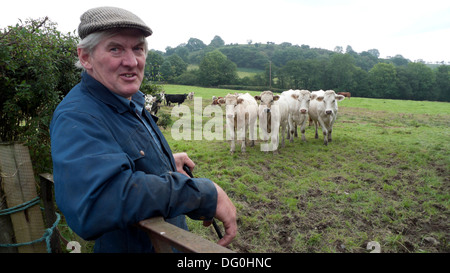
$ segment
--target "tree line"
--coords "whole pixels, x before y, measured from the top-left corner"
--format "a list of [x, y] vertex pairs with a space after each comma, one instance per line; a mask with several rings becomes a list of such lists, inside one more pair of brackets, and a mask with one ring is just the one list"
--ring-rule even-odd
[[[147, 66], [146, 75], [150, 80], [189, 85], [238, 87], [242, 89], [257, 87], [262, 90], [308, 89], [309, 90], [330, 89], [350, 92], [355, 96], [377, 98], [450, 101], [450, 66], [443, 63], [431, 66], [420, 60], [412, 61], [399, 55], [382, 59], [377, 48], [357, 53], [348, 45], [345, 51], [338, 45], [333, 51], [317, 48], [311, 48], [307, 45], [293, 45], [289, 43], [276, 44], [269, 42], [265, 44], [226, 44], [219, 36], [215, 36], [208, 45], [196, 38], [190, 38], [188, 42], [173, 48], [168, 46], [164, 52], [158, 51], [151, 51], [147, 59]], [[238, 68], [250, 68], [260, 72], [254, 76], [241, 78], [237, 75]], [[198, 68], [188, 69], [189, 66]]]

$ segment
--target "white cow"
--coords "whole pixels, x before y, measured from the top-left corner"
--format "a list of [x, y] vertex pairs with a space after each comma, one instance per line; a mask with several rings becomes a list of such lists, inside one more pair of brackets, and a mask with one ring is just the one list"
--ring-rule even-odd
[[[314, 96], [315, 94], [314, 98], [315, 97], [323, 96], [325, 92], [325, 91], [321, 89], [322, 90], [315, 91], [311, 91], [311, 99], [313, 99], [313, 94]], [[310, 127], [313, 123], [312, 119], [311, 118], [310, 116], [309, 119], [309, 125]]]
[[147, 94], [145, 96], [145, 106], [146, 110], [150, 112], [152, 107], [152, 105], [156, 100], [158, 98], [151, 95]]
[[324, 137], [324, 145], [328, 145], [328, 142], [332, 142], [332, 128], [337, 116], [338, 110], [338, 106], [337, 102], [346, 98], [342, 95], [338, 95], [332, 90], [327, 90], [321, 96], [317, 96], [317, 94], [312, 94], [310, 103], [309, 114], [312, 120], [315, 125], [315, 138], [318, 138], [318, 123], [321, 126]]
[[292, 90], [282, 92], [282, 96], [285, 96], [288, 102], [289, 108], [289, 116], [288, 121], [289, 129], [287, 133], [287, 137], [292, 144], [294, 136], [297, 136], [297, 125], [301, 126], [302, 141], [306, 141], [305, 132], [306, 126], [306, 122], [308, 119], [308, 114], [310, 102], [311, 92], [307, 90], [294, 90], [290, 89]]
[[286, 97], [278, 95], [274, 96], [271, 91], [263, 91], [260, 96], [255, 96], [255, 99], [261, 101], [258, 112], [259, 117], [260, 129], [261, 134], [264, 141], [269, 141], [270, 139], [270, 144], [264, 144], [261, 149], [264, 151], [272, 151], [277, 152], [278, 147], [279, 143], [279, 132], [282, 137], [282, 147], [286, 146], [285, 145], [285, 139], [284, 135], [287, 128], [289, 112], [288, 107], [288, 102]]
[[229, 94], [224, 98], [219, 99], [220, 103], [226, 105], [226, 111], [227, 139], [231, 140], [231, 145], [230, 152], [235, 153], [235, 140], [237, 135], [237, 139], [242, 141], [241, 152], [246, 152], [246, 135], [248, 130], [249, 132], [250, 146], [253, 146], [256, 139], [256, 125], [258, 104], [254, 98], [248, 93], [244, 94]]

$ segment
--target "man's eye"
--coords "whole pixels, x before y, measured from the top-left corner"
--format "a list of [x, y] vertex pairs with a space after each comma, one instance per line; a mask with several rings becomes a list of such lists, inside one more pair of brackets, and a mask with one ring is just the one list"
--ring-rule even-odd
[[134, 51], [139, 53], [140, 54], [144, 52], [144, 48], [142, 47], [136, 47], [135, 46]]

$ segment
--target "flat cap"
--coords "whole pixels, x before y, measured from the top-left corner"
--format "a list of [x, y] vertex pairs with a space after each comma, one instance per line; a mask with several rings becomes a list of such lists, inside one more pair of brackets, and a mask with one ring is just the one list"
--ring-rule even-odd
[[80, 38], [84, 39], [85, 37], [94, 32], [101, 31], [114, 28], [135, 28], [141, 30], [146, 38], [152, 34], [152, 30], [138, 17], [134, 14], [126, 10], [120, 8], [114, 7], [97, 7], [89, 10], [82, 14], [80, 18], [81, 21], [78, 28], [78, 31]]

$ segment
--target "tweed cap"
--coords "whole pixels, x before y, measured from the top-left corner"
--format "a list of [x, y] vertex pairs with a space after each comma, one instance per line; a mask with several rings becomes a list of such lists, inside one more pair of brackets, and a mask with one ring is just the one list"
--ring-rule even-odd
[[152, 30], [138, 17], [134, 14], [126, 10], [120, 8], [112, 7], [97, 7], [89, 10], [82, 14], [80, 18], [81, 21], [78, 28], [79, 36], [83, 39], [90, 34], [94, 32], [101, 31], [114, 28], [135, 28], [141, 30], [144, 34], [146, 38], [152, 34]]

